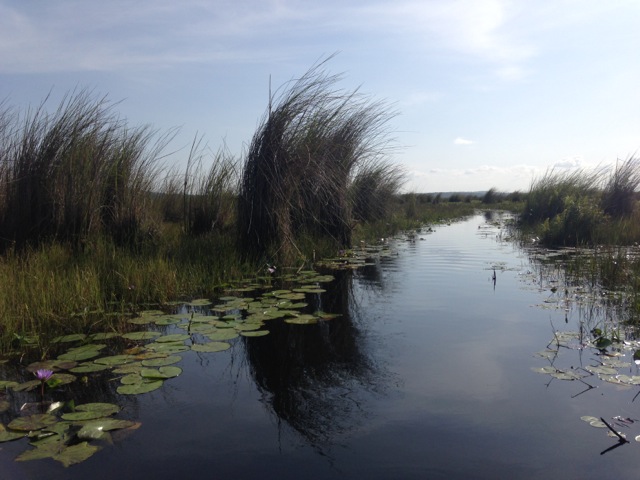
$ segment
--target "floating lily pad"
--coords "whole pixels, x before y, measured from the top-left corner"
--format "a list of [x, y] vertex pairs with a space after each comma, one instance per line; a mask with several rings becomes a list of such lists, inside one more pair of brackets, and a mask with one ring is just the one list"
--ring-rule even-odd
[[87, 335], [80, 333], [76, 334], [73, 334], [55, 337], [56, 338], [52, 339], [52, 343], [67, 343], [81, 341], [85, 339]]
[[309, 325], [318, 323], [318, 318], [312, 315], [299, 315], [299, 316], [287, 318], [283, 321], [286, 323], [300, 325]]
[[52, 425], [58, 421], [55, 416], [48, 414], [36, 414], [28, 416], [20, 417], [13, 420], [7, 425], [9, 429], [13, 430], [28, 431], [40, 430], [51, 425]]
[[19, 439], [24, 438], [26, 434], [23, 430], [23, 432], [14, 432], [8, 431], [4, 430], [6, 431], [0, 431], [0, 443], [5, 442], [13, 441]]
[[153, 343], [148, 345], [147, 348], [153, 351], [162, 353], [171, 354], [183, 352], [187, 351], [191, 348], [183, 343], [174, 343], [171, 342], [167, 343]]
[[32, 390], [41, 385], [41, 381], [39, 380], [32, 380], [30, 381], [24, 382], [13, 386], [12, 389], [17, 392], [25, 391], [29, 391]]
[[13, 388], [19, 385], [19, 383], [15, 381], [1, 380], [0, 383], [0, 389]]
[[118, 412], [121, 408], [117, 405], [108, 403], [89, 403], [76, 406], [75, 412], [67, 413], [62, 415], [62, 419], [70, 421], [76, 421], [91, 420], [103, 417], [107, 417]]
[[182, 360], [182, 357], [175, 355], [167, 356], [159, 358], [144, 360], [142, 361], [142, 365], [146, 367], [158, 367], [170, 365], [174, 364]]
[[186, 304], [187, 305], [193, 307], [202, 307], [211, 305], [213, 302], [212, 303], [209, 299], [205, 299], [203, 298], [201, 299], [196, 299]]
[[105, 332], [103, 333], [99, 333], [93, 334], [89, 336], [90, 340], [95, 341], [102, 341], [111, 339], [120, 336], [120, 334], [113, 332]]
[[147, 340], [155, 338], [161, 335], [159, 332], [153, 331], [139, 331], [137, 332], [132, 332], [122, 335], [123, 338], [136, 341], [143, 340]]
[[269, 330], [258, 330], [254, 331], [246, 331], [240, 332], [240, 336], [241, 335], [245, 337], [259, 337], [264, 336], [269, 334]]
[[154, 381], [138, 383], [127, 385], [122, 385], [117, 388], [117, 393], [125, 395], [136, 395], [150, 392], [160, 388], [163, 384], [163, 380], [154, 380]]
[[98, 364], [113, 366], [116, 365], [121, 365], [135, 361], [135, 357], [131, 355], [115, 355], [113, 356], [109, 356], [100, 358], [93, 361]]
[[158, 370], [149, 368], [141, 370], [140, 374], [142, 378], [149, 379], [166, 379], [176, 377], [182, 373], [182, 369], [180, 367], [170, 366], [161, 366]]
[[169, 334], [171, 335], [166, 335], [156, 338], [155, 342], [158, 343], [162, 343], [181, 342], [186, 340], [190, 338], [191, 337], [187, 334]]
[[226, 350], [232, 346], [229, 343], [216, 341], [212, 341], [204, 344], [198, 344], [192, 345], [191, 350], [198, 352], [218, 352]]
[[231, 340], [239, 337], [238, 333], [232, 329], [224, 329], [226, 330], [215, 331], [205, 334], [207, 338], [213, 341], [220, 341]]
[[93, 420], [85, 423], [77, 433], [78, 438], [86, 440], [102, 438], [102, 433], [104, 432], [131, 427], [135, 425], [135, 422], [119, 419], [107, 418], [103, 418], [98, 420]]

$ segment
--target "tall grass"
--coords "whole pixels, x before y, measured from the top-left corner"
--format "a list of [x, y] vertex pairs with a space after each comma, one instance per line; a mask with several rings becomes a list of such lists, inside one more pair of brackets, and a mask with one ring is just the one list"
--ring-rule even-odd
[[54, 113], [46, 113], [45, 103], [21, 116], [6, 110], [0, 112], [0, 156], [0, 196], [0, 241], [3, 248], [15, 247], [21, 249], [28, 245], [36, 245], [43, 241], [56, 240], [80, 245], [93, 234], [107, 234], [119, 242], [129, 242], [143, 234], [149, 220], [149, 193], [157, 175], [157, 162], [172, 135], [157, 136], [149, 127], [131, 128], [114, 114], [111, 104], [104, 98], [93, 98], [88, 91], [69, 93], [62, 101]]
[[568, 172], [547, 171], [541, 178], [534, 180], [527, 196], [521, 217], [524, 227], [540, 235], [542, 243], [549, 245], [575, 245], [605, 243], [621, 243], [626, 244], [640, 241], [640, 230], [637, 226], [640, 215], [637, 204], [640, 184], [640, 164], [635, 157], [631, 157], [620, 164], [610, 173], [603, 169], [592, 171], [579, 170]]
[[[238, 162], [226, 148], [220, 148], [213, 156], [206, 145], [200, 149], [200, 140], [196, 139], [192, 147], [185, 173], [183, 191], [185, 231], [190, 234], [197, 235], [213, 232], [230, 231], [235, 222], [235, 214], [238, 185]], [[208, 170], [204, 166], [208, 156], [212, 160]]]
[[[296, 238], [302, 234], [332, 238], [336, 245], [346, 246], [350, 244], [353, 225], [354, 200], [358, 200], [360, 215], [375, 216], [365, 212], [366, 207], [378, 208], [372, 197], [377, 193], [384, 195], [398, 185], [396, 170], [383, 162], [389, 148], [387, 125], [393, 115], [383, 103], [375, 102], [354, 92], [346, 92], [335, 88], [340, 76], [328, 75], [324, 69], [325, 62], [320, 62], [292, 84], [270, 107], [251, 142], [243, 170], [238, 201], [238, 229], [243, 250], [253, 257], [276, 256], [282, 259], [291, 259], [301, 255]], [[367, 199], [363, 188], [351, 190], [351, 184], [360, 174], [378, 182], [379, 188], [373, 190]]]

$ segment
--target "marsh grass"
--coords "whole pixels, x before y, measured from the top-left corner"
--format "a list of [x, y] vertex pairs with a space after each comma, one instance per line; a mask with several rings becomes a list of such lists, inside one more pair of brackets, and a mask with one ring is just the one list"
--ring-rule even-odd
[[130, 128], [113, 111], [113, 106], [104, 98], [93, 98], [88, 91], [68, 93], [53, 114], [45, 110], [46, 100], [38, 108], [27, 111], [23, 117], [8, 109], [0, 111], [0, 193], [0, 240], [4, 248], [23, 248], [52, 240], [80, 245], [94, 234], [107, 235], [121, 243], [130, 243], [151, 231], [148, 203], [149, 195], [158, 173], [157, 163], [173, 134], [160, 136], [148, 127]]
[[[235, 223], [235, 215], [238, 186], [238, 162], [225, 147], [220, 148], [213, 156], [206, 145], [201, 148], [199, 139], [195, 139], [188, 160], [184, 178], [183, 193], [185, 230], [188, 234], [200, 235], [212, 232], [230, 231]], [[207, 171], [205, 164], [210, 158], [210, 165]]]
[[579, 245], [612, 244], [616, 243], [629, 244], [640, 240], [640, 229], [637, 225], [640, 213], [637, 206], [640, 181], [640, 164], [636, 158], [631, 157], [621, 163], [610, 173], [603, 169], [593, 171], [577, 170], [568, 172], [548, 171], [539, 179], [534, 180], [525, 201], [525, 207], [521, 215], [522, 224], [526, 232], [535, 232], [544, 245]]
[[[385, 195], [398, 183], [396, 170], [384, 162], [390, 146], [387, 125], [393, 114], [384, 103], [372, 101], [356, 92], [346, 92], [335, 88], [340, 76], [328, 75], [323, 68], [326, 61], [313, 67], [272, 102], [250, 145], [243, 170], [238, 201], [238, 228], [242, 250], [253, 258], [268, 257], [289, 261], [304, 256], [297, 243], [300, 235], [331, 238], [337, 247], [350, 245], [353, 222], [354, 201], [358, 201], [359, 216], [375, 216], [366, 212], [367, 208], [379, 208], [380, 203], [372, 198], [377, 194]], [[377, 185], [368, 192], [362, 187], [350, 188], [358, 176], [376, 181]]]

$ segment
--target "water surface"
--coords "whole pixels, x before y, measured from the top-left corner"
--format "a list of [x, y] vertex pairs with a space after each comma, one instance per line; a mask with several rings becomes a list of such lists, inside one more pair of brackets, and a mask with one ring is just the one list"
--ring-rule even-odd
[[[577, 330], [581, 312], [541, 307], [552, 292], [532, 279], [528, 255], [503, 239], [505, 231], [487, 224], [484, 216], [477, 217], [391, 242], [394, 254], [356, 272], [338, 274], [327, 293], [312, 300], [326, 311], [344, 313], [340, 318], [307, 327], [269, 322], [270, 336], [234, 340], [232, 350], [216, 353], [185, 352], [180, 366], [184, 372], [157, 391], [139, 396], [91, 401], [115, 401], [124, 407], [120, 416], [141, 421], [141, 429], [105, 448], [88, 460], [67, 470], [50, 460], [16, 463], [11, 460], [26, 447], [22, 441], [2, 444], [0, 455], [1, 478], [17, 479], [118, 478], [322, 479], [529, 478], [630, 478], [640, 472], [640, 445], [633, 441], [601, 456], [602, 451], [617, 443], [603, 432], [580, 420], [581, 415], [640, 417], [639, 406], [633, 402], [637, 389], [604, 384], [583, 394], [582, 383], [554, 380], [531, 370], [546, 363], [533, 355], [549, 344], [555, 330]], [[565, 363], [576, 368], [595, 362], [589, 351], [563, 353]]]

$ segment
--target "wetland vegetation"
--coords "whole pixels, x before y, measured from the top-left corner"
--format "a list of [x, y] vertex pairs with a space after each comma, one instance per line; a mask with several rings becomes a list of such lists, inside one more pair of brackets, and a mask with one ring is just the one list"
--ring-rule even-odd
[[[327, 75], [322, 62], [272, 98], [243, 158], [235, 158], [223, 147], [214, 152], [199, 138], [194, 139], [184, 172], [165, 164], [175, 132], [159, 133], [148, 127], [132, 127], [116, 114], [115, 105], [86, 91], [71, 92], [52, 113], [45, 102], [35, 109], [20, 113], [3, 104], [0, 116], [0, 348], [6, 379], [1, 380], [0, 411], [3, 417], [0, 442], [29, 438], [30, 446], [17, 460], [52, 458], [67, 466], [85, 461], [118, 431], [130, 432], [141, 426], [135, 421], [119, 417], [121, 398], [152, 392], [182, 374], [181, 354], [223, 352], [243, 340], [254, 383], [264, 392], [272, 392], [271, 409], [314, 445], [326, 439], [349, 407], [321, 396], [314, 403], [322, 420], [303, 415], [318, 384], [327, 391], [339, 390], [342, 381], [372, 384], [376, 367], [359, 346], [360, 331], [349, 317], [351, 280], [346, 272], [359, 268], [365, 280], [368, 268], [391, 254], [387, 238], [404, 231], [409, 244], [433, 232], [434, 227], [485, 210], [510, 210], [517, 215], [507, 226], [498, 222], [501, 240], [508, 237], [527, 248], [540, 270], [532, 277], [552, 293], [548, 304], [594, 311], [593, 305], [611, 305], [616, 316], [581, 318], [579, 332], [553, 332], [553, 340], [539, 356], [551, 363], [535, 371], [592, 387], [589, 377], [627, 386], [640, 384], [640, 376], [618, 373], [640, 357], [637, 330], [640, 313], [640, 211], [638, 207], [639, 165], [634, 156], [619, 163], [613, 171], [549, 173], [533, 181], [529, 192], [502, 193], [492, 189], [482, 195], [402, 193], [403, 169], [390, 161], [395, 148], [388, 125], [395, 113], [383, 102], [337, 88], [340, 76]], [[561, 350], [586, 347], [630, 359], [605, 362], [579, 373], [554, 363]], [[89, 393], [100, 392], [100, 402]], [[299, 330], [311, 326], [313, 334]]]

